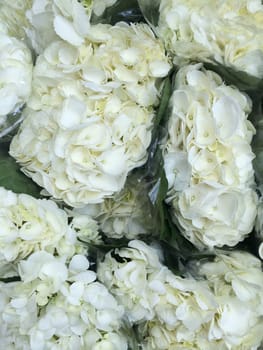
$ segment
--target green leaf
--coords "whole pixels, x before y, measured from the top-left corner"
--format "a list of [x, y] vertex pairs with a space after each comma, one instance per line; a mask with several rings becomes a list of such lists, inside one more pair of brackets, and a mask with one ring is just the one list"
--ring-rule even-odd
[[4, 187], [9, 190], [11, 190], [16, 193], [25, 193], [33, 196], [39, 199], [40, 195], [41, 188], [35, 184], [32, 180], [22, 173], [19, 166], [16, 162], [8, 153], [8, 144], [1, 144], [0, 149], [0, 186]]
[[169, 114], [168, 111], [169, 102], [172, 92], [172, 86], [170, 78], [170, 76], [168, 76], [164, 81], [162, 89], [161, 98], [159, 106], [156, 117], [155, 118], [154, 126], [162, 125], [163, 126], [165, 125], [168, 119]]

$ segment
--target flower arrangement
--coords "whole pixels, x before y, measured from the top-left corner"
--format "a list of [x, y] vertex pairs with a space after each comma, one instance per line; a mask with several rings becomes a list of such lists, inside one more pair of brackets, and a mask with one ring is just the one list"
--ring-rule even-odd
[[262, 147], [263, 31], [263, 4], [258, 0], [227, 1], [133, 0], [127, 2], [119, 0], [32, 0], [11, 2], [0, 0], [0, 199], [0, 348], [19, 350], [189, 350], [260, 350], [263, 345], [263, 294]]

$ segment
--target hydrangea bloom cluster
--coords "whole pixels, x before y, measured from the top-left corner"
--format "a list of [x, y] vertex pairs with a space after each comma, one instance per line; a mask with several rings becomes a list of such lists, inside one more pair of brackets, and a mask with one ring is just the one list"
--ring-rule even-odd
[[221, 254], [212, 262], [196, 264], [194, 274], [198, 271], [198, 280], [189, 275], [184, 278], [175, 275], [162, 264], [156, 250], [139, 241], [131, 241], [128, 248], [116, 249], [113, 254], [108, 253], [104, 261], [98, 265], [98, 278], [105, 283], [116, 298], [125, 308], [126, 316], [132, 324], [139, 326], [139, 333], [142, 337], [142, 348], [146, 350], [163, 350], [172, 348], [181, 349], [253, 349], [258, 349], [263, 338], [262, 333], [263, 274], [259, 260], [247, 253], [237, 252], [227, 255]]
[[53, 201], [36, 199], [28, 195], [22, 194], [17, 194], [0, 187], [0, 221], [1, 225], [0, 244], [0, 270], [1, 278], [5, 278], [17, 276], [20, 280], [12, 283], [1, 283], [0, 294], [0, 332], [1, 346], [8, 348], [19, 343], [20, 349], [62, 349], [91, 349], [102, 350], [111, 348], [121, 350], [127, 350], [127, 341], [120, 331], [122, 324], [123, 307], [119, 305], [103, 284], [96, 281], [96, 273], [89, 269], [89, 261], [84, 254], [86, 250], [77, 240], [78, 237], [85, 240], [89, 236], [97, 236], [97, 227], [93, 221], [86, 216], [84, 222], [77, 216], [73, 218], [69, 226], [67, 213], [59, 208]]
[[81, 220], [77, 216], [72, 218], [70, 225], [68, 215], [51, 200], [37, 199], [25, 194], [16, 194], [0, 186], [0, 223], [1, 227], [0, 242], [0, 269], [2, 278], [13, 271], [12, 267], [16, 267], [19, 261], [38, 251], [44, 251], [67, 260], [77, 253], [84, 253], [85, 249], [77, 240], [77, 237], [84, 241], [92, 241], [94, 237], [98, 237], [98, 227], [91, 218], [85, 215], [85, 221], [79, 222]]
[[53, 42], [37, 60], [33, 80], [33, 92], [24, 115], [25, 119], [17, 135], [13, 138], [10, 150], [11, 154], [23, 165], [24, 172], [56, 198], [62, 199], [71, 206], [84, 206], [85, 204], [102, 202], [104, 198], [122, 189], [129, 171], [145, 163], [147, 156], [147, 149], [151, 140], [151, 131], [154, 115], [153, 106], [158, 104], [159, 87], [156, 82], [158, 78], [164, 77], [169, 70], [170, 66], [162, 46], [146, 24], [129, 25], [124, 23], [120, 23], [114, 26], [106, 25], [92, 26], [83, 46], [75, 47], [63, 41]]
[[6, 122], [8, 114], [17, 112], [27, 101], [31, 92], [32, 70], [33, 67], [31, 53], [27, 46], [21, 41], [9, 35], [5, 28], [0, 28], [0, 98], [1, 102], [0, 107], [0, 127]]
[[228, 349], [259, 349], [263, 339], [263, 317], [263, 274], [261, 261], [249, 253], [242, 251], [234, 251], [229, 253], [219, 253], [213, 262], [200, 262], [196, 264], [199, 271], [199, 275], [203, 276], [208, 282], [210, 289], [212, 290], [218, 305], [214, 319], [209, 328], [209, 340], [216, 341], [222, 338]]
[[251, 108], [250, 98], [233, 87], [225, 85], [220, 77], [215, 73], [204, 69], [201, 64], [181, 68], [175, 79], [174, 91], [170, 101], [171, 113], [168, 125], [168, 136], [164, 146], [164, 165], [169, 187], [169, 197], [166, 201], [171, 202], [175, 216], [183, 230], [186, 237], [199, 248], [228, 245], [233, 246], [246, 237], [252, 230], [256, 214], [257, 198], [256, 194], [252, 189], [254, 182], [254, 173], [252, 163], [254, 156], [250, 145], [255, 129], [247, 118]]
[[96, 274], [89, 270], [89, 262], [84, 255], [74, 255], [68, 264], [62, 259], [44, 251], [32, 253], [27, 259], [19, 261], [18, 268], [21, 281], [5, 284], [1, 284], [0, 329], [1, 346], [9, 348], [18, 343], [21, 349], [43, 350], [50, 349], [54, 350], [87, 349], [102, 350], [106, 349], [127, 350], [127, 341], [120, 331], [123, 309], [108, 291], [105, 286], [96, 281]]
[[158, 26], [158, 33], [165, 43], [167, 49], [171, 51], [175, 57], [175, 63], [185, 62], [186, 60], [203, 61], [214, 61], [259, 78], [263, 78], [263, 46], [262, 42], [263, 18], [263, 6], [261, 0], [213, 0], [209, 1], [203, 0], [161, 0], [159, 12], [160, 14]]

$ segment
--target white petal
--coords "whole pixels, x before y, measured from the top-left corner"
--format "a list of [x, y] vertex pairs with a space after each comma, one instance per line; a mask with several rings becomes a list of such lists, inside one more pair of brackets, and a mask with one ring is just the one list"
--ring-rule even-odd
[[85, 104], [79, 100], [73, 97], [70, 97], [64, 101], [61, 115], [59, 119], [59, 123], [61, 127], [61, 128], [66, 129], [74, 127], [79, 125], [83, 117], [85, 116], [86, 108]]
[[89, 262], [87, 258], [83, 255], [75, 255], [71, 260], [70, 264], [69, 265], [69, 269], [76, 272], [81, 271], [87, 270], [89, 267]]
[[75, 46], [80, 46], [84, 41], [83, 37], [82, 37], [76, 32], [72, 23], [63, 17], [59, 15], [56, 15], [54, 21], [54, 27], [56, 34], [66, 41]]
[[117, 148], [105, 152], [99, 157], [98, 158], [98, 163], [99, 165], [105, 173], [112, 176], [116, 176], [120, 175], [126, 171], [126, 158], [125, 153], [123, 148]]
[[217, 102], [215, 102], [212, 108], [214, 118], [216, 122], [216, 126], [217, 134], [222, 140], [225, 140], [232, 136], [236, 131], [239, 125], [239, 120], [242, 115], [241, 107], [232, 99], [226, 96], [220, 98]]

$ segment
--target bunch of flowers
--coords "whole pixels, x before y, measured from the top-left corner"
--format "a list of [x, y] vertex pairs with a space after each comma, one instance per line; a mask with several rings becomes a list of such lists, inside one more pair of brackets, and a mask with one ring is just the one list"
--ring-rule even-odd
[[16, 350], [260, 350], [263, 344], [263, 276], [262, 263], [257, 256], [263, 260], [263, 148], [262, 143], [263, 131], [263, 48], [261, 39], [263, 30], [263, 6], [260, 0], [198, 0], [24, 0], [13, 1], [0, 0], [0, 318], [0, 349]]
[[223, 349], [258, 349], [263, 338], [262, 333], [263, 274], [260, 261], [252, 255], [245, 252], [236, 252], [228, 254], [220, 254], [211, 262], [193, 262], [189, 273], [183, 278], [174, 274], [160, 262], [159, 251], [139, 241], [131, 241], [127, 248], [118, 249], [107, 254], [104, 261], [99, 264], [98, 271], [98, 277], [106, 285], [116, 298], [125, 308], [126, 316], [132, 324], [138, 327], [143, 349]]
[[263, 47], [262, 43], [263, 17], [263, 6], [261, 0], [229, 0], [225, 1], [219, 0], [214, 1], [196, 0], [183, 1], [181, 0], [161, 0], [159, 10], [159, 18], [157, 30], [158, 34], [163, 40], [167, 49], [174, 55], [174, 62], [180, 64], [187, 60], [202, 61], [216, 61], [216, 62], [239, 71], [245, 72], [252, 76], [263, 79]]
[[153, 108], [158, 102], [159, 88], [155, 80], [166, 75], [170, 67], [164, 49], [146, 24], [130, 25], [121, 23], [114, 26], [98, 25], [92, 28], [84, 44], [76, 48], [62, 41], [53, 42], [37, 60], [33, 78], [33, 92], [24, 115], [25, 119], [18, 133], [12, 141], [10, 152], [23, 166], [24, 172], [56, 198], [62, 199], [71, 206], [82, 206], [89, 203], [96, 203], [122, 189], [129, 171], [145, 163], [147, 159], [147, 148], [150, 143], [154, 113]]
[[252, 163], [254, 156], [250, 145], [255, 129], [248, 119], [248, 115], [251, 110], [251, 101], [248, 96], [240, 92], [236, 88], [225, 85], [220, 77], [214, 72], [205, 70], [201, 64], [182, 67], [175, 78], [173, 95], [170, 100], [171, 113], [168, 124], [168, 137], [164, 146], [164, 166], [169, 186], [169, 197], [167, 201], [172, 203], [175, 218], [183, 228], [184, 233], [189, 240], [200, 248], [228, 245], [234, 246], [252, 231], [256, 215], [257, 201], [257, 195], [253, 189], [254, 183], [254, 173]]

